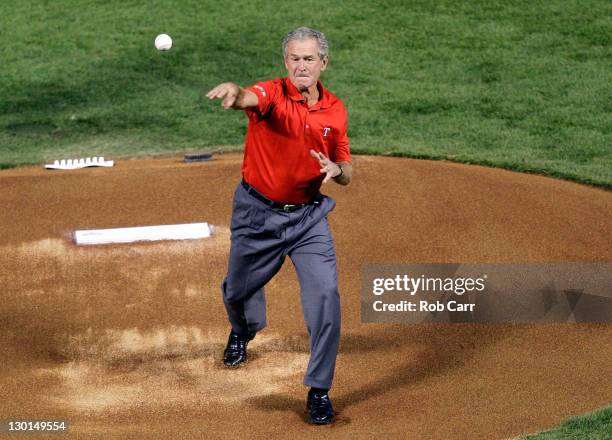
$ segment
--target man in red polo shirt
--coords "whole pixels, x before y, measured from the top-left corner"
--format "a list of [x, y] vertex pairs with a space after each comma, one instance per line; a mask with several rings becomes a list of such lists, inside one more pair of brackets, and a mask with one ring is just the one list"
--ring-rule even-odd
[[326, 216], [335, 207], [335, 201], [319, 192], [321, 185], [331, 180], [344, 186], [351, 181], [352, 169], [347, 130], [347, 112], [341, 101], [324, 87], [318, 79], [328, 62], [328, 44], [322, 32], [302, 27], [291, 32], [284, 38], [282, 47], [288, 77], [266, 81], [244, 88], [232, 83], [221, 83], [206, 94], [209, 99], [222, 99], [223, 108], [244, 109], [249, 119], [245, 143], [241, 182], [234, 193], [231, 229], [231, 244], [227, 275], [222, 285], [223, 298], [231, 326], [230, 334], [224, 354], [224, 364], [233, 368], [247, 361], [247, 344], [266, 324], [264, 286], [280, 269], [286, 256], [290, 257], [298, 274], [303, 312], [310, 337], [311, 356], [303, 383], [310, 387], [307, 400], [310, 421], [315, 424], [331, 423], [334, 414], [328, 393], [332, 383], [340, 334], [340, 302], [338, 293], [335, 251]]

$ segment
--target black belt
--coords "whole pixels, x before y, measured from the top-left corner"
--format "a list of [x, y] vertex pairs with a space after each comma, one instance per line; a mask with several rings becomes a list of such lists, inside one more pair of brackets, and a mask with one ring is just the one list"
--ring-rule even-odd
[[317, 196], [307, 203], [299, 204], [290, 204], [278, 202], [272, 200], [260, 193], [254, 188], [242, 179], [241, 184], [247, 192], [247, 193], [264, 203], [271, 208], [280, 209], [286, 212], [291, 212], [297, 210], [306, 206], [320, 203]]

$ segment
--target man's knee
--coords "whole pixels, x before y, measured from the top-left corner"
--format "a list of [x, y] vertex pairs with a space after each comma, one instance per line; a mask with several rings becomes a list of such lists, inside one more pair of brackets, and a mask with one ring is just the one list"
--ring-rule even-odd
[[303, 293], [309, 303], [321, 307], [335, 309], [339, 309], [340, 301], [337, 284], [333, 282], [327, 283], [322, 283], [318, 282], [308, 287], [306, 292]]
[[237, 283], [229, 281], [228, 278], [225, 278], [221, 285], [224, 302], [230, 304], [242, 301], [244, 298], [244, 286], [237, 285]]

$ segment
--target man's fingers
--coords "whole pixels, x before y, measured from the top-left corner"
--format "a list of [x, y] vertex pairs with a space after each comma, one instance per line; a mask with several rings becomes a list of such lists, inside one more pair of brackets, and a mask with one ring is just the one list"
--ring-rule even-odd
[[226, 89], [222, 89], [216, 94], [216, 98], [217, 98], [221, 99], [226, 97], [228, 94], [228, 90]]
[[331, 179], [334, 177], [335, 173], [334, 167], [329, 164], [325, 164], [327, 165], [321, 167], [320, 170], [321, 174], [327, 174], [322, 182], [322, 183], [326, 183]]
[[217, 86], [208, 92], [206, 96], [210, 99], [213, 99], [219, 97], [219, 93], [225, 88], [225, 85], [223, 84]]
[[329, 171], [328, 171], [322, 183], [327, 183], [332, 177], [333, 172]]
[[321, 153], [316, 151], [312, 149], [310, 149], [310, 153], [312, 157], [320, 161], [322, 161], [327, 160], [327, 157]]
[[321, 153], [314, 150], [315, 149], [310, 149], [310, 155], [315, 159], [319, 160], [320, 167], [320, 172], [321, 174], [325, 173], [326, 175], [322, 182], [322, 183], [326, 183], [336, 175], [334, 174], [338, 174], [336, 168], [338, 168], [338, 165], [330, 161], [326, 156]]
[[228, 94], [225, 98], [222, 103], [222, 106], [226, 109], [230, 108], [235, 102], [236, 100], [236, 95], [230, 94]]
[[238, 96], [238, 91], [233, 83], [222, 83], [217, 86], [208, 92], [206, 95], [209, 99], [223, 99], [221, 106], [225, 109], [230, 109], [235, 103]]
[[223, 89], [218, 89], [220, 90], [215, 90], [208, 93], [207, 96], [210, 100], [217, 98], [222, 98], [227, 92], [227, 91]]
[[217, 87], [214, 88], [207, 92], [206, 96], [211, 99], [212, 99], [217, 89]]
[[232, 83], [223, 83], [218, 85], [208, 92], [206, 95], [210, 100], [217, 98], [223, 98], [227, 95], [235, 92], [235, 88], [234, 88]]

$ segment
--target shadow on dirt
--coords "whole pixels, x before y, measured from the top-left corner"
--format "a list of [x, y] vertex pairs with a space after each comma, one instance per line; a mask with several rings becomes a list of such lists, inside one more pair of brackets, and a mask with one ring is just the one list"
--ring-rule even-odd
[[[355, 356], [364, 355], [382, 377], [370, 382], [364, 379], [363, 384], [356, 383], [352, 390], [341, 395], [332, 396], [336, 412], [340, 415], [344, 409], [395, 390], [424, 381], [432, 377], [463, 366], [476, 352], [509, 336], [517, 326], [505, 325], [459, 324], [449, 325], [441, 324], [408, 325], [391, 326], [369, 334], [351, 334], [343, 335], [339, 355], [345, 355], [348, 364], [356, 361]], [[305, 418], [304, 411], [305, 396], [293, 396], [285, 394], [275, 394], [267, 396], [261, 396], [250, 399], [248, 403], [260, 409], [270, 411], [291, 411]], [[394, 356], [410, 356], [411, 352], [416, 354], [398, 367], [394, 367], [386, 371], [384, 360]], [[305, 351], [306, 347], [302, 344], [295, 347], [300, 351]], [[376, 365], [377, 352], [380, 358], [380, 364]], [[344, 374], [338, 368], [336, 374]], [[338, 418], [348, 423], [348, 419]]]

